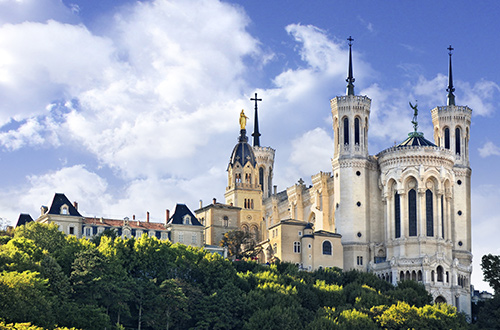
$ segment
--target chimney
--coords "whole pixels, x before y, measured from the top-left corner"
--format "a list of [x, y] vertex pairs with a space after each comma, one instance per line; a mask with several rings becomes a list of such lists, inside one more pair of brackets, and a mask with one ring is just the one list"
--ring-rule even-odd
[[165, 223], [167, 224], [169, 220], [170, 216], [170, 212], [169, 209], [166, 209], [166, 222]]
[[150, 218], [150, 214], [148, 210], [147, 215], [146, 222], [149, 223]]
[[216, 198], [213, 198], [213, 203], [215, 206], [216, 202]]
[[274, 191], [274, 195], [278, 194], [277, 193], [277, 185], [274, 185], [273, 187]]
[[233, 206], [233, 202], [232, 203], [231, 201], [230, 206]]
[[78, 211], [78, 202], [74, 201], [73, 204], [74, 208]]
[[199, 208], [201, 209], [203, 206], [203, 202], [200, 198], [199, 203]]
[[133, 216], [133, 220], [137, 219], [136, 218], [135, 213]]

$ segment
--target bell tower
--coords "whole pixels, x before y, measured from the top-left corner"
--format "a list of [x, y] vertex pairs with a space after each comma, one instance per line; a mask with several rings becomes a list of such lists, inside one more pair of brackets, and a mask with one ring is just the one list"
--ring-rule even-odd
[[453, 49], [450, 44], [448, 48], [449, 52], [449, 81], [447, 91], [448, 93], [446, 106], [439, 106], [431, 110], [434, 129], [434, 135], [435, 143], [440, 147], [449, 150], [455, 157], [453, 169], [455, 180], [451, 183], [449, 187], [445, 187], [446, 193], [450, 196], [451, 208], [448, 212], [451, 218], [453, 251], [454, 257], [458, 259], [462, 265], [470, 265], [472, 260], [471, 247], [471, 171], [469, 160], [469, 143], [471, 119], [472, 110], [467, 106], [456, 106], [455, 99], [452, 74], [452, 53]]
[[332, 162], [334, 181], [334, 221], [333, 225], [336, 231], [342, 235], [342, 243], [344, 250], [344, 270], [353, 269], [366, 270], [370, 257], [369, 253], [370, 231], [370, 213], [374, 213], [370, 203], [370, 188], [377, 185], [376, 163], [370, 160], [368, 152], [368, 127], [371, 101], [368, 97], [354, 95], [354, 84], [352, 56], [352, 43], [353, 39], [349, 36], [349, 59], [346, 95], [333, 98], [330, 102], [333, 120], [334, 138], [334, 155]]
[[228, 184], [226, 188], [225, 197], [226, 204], [241, 208], [240, 217], [240, 225], [242, 230], [250, 232], [254, 237], [257, 243], [262, 239], [262, 190], [259, 183], [259, 170], [255, 154], [253, 149], [248, 143], [248, 138], [246, 135], [246, 122], [248, 118], [244, 113], [243, 109], [240, 114], [240, 135], [237, 143], [232, 152], [228, 166]]
[[255, 97], [249, 99], [255, 102], [254, 128], [254, 132], [252, 133], [253, 139], [253, 150], [256, 158], [258, 171], [258, 182], [262, 191], [263, 197], [265, 199], [271, 196], [273, 184], [272, 185], [274, 162], [275, 150], [269, 147], [262, 147], [260, 144], [260, 137], [258, 115], [258, 102], [263, 100], [262, 98], [258, 98], [255, 92]]

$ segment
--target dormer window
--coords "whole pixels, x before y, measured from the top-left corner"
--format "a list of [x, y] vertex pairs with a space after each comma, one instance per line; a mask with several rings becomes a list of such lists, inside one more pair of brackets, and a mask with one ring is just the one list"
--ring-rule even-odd
[[69, 207], [65, 204], [66, 205], [61, 206], [60, 214], [64, 215], [68, 215], [69, 213]]
[[183, 224], [186, 225], [191, 225], [191, 216], [189, 215], [185, 215], [183, 218]]

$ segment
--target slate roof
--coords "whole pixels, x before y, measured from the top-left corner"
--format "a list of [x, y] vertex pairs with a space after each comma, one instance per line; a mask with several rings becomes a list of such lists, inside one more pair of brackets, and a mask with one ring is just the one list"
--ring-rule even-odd
[[185, 204], [176, 204], [176, 207], [173, 215], [169, 218], [168, 223], [169, 224], [179, 224], [181, 225], [185, 223], [183, 223], [183, 219], [186, 214], [191, 216], [191, 225], [198, 226], [203, 226]]
[[[108, 227], [121, 227], [125, 225], [125, 220], [109, 219], [89, 217], [83, 219], [83, 225], [90, 225]], [[135, 220], [129, 220], [128, 225], [130, 228], [142, 230], [166, 230], [164, 223], [152, 222], [147, 222]]]
[[56, 193], [50, 208], [48, 212], [48, 214], [61, 214], [61, 207], [66, 204], [68, 207], [68, 215], [75, 216], [80, 216], [81, 218], [81, 215], [73, 205], [64, 194], [60, 193]]
[[417, 132], [413, 132], [408, 134], [408, 138], [396, 146], [396, 148], [410, 146], [426, 146], [437, 147], [435, 144], [424, 138], [424, 137], [423, 133]]
[[34, 221], [30, 215], [31, 214], [27, 214], [21, 213], [19, 216], [18, 221], [16, 225], [16, 228], [20, 226]]
[[238, 162], [243, 166], [245, 166], [247, 162], [250, 162], [252, 166], [256, 166], [256, 160], [255, 155], [251, 146], [247, 143], [248, 139], [246, 135], [246, 130], [240, 130], [240, 136], [237, 143], [232, 152], [230, 159], [230, 164], [234, 166]]

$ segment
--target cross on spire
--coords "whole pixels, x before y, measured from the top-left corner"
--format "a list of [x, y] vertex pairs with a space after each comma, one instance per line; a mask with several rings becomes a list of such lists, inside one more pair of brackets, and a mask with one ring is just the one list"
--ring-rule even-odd
[[252, 135], [254, 140], [253, 146], [260, 146], [260, 138], [261, 134], [259, 133], [258, 118], [258, 101], [262, 101], [262, 99], [260, 99], [257, 97], [257, 93], [255, 93], [255, 97], [254, 98], [250, 98], [251, 101], [255, 101], [255, 108], [254, 127], [254, 131]]
[[448, 87], [446, 91], [448, 92], [448, 97], [447, 95], [448, 100], [447, 104], [448, 106], [453, 105], [455, 105], [455, 97], [453, 93], [456, 90], [453, 86], [452, 67], [452, 62], [451, 58], [453, 49], [451, 45], [447, 48], [449, 51], [449, 80]]
[[353, 76], [352, 59], [352, 52], [351, 50], [353, 38], [351, 36], [347, 39], [349, 42], [349, 61], [348, 72], [348, 76], [346, 80], [347, 84], [347, 95], [354, 95], [354, 86], [353, 84], [355, 80]]

